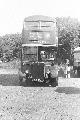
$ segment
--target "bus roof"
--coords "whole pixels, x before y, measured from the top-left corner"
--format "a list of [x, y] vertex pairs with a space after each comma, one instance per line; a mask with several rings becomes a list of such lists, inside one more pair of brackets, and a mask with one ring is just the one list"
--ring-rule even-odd
[[52, 22], [52, 21], [56, 22], [56, 19], [51, 17], [40, 15], [32, 15], [34, 16], [30, 16], [24, 19], [24, 23], [25, 22], [35, 21], [33, 22], [37, 21], [48, 21]]

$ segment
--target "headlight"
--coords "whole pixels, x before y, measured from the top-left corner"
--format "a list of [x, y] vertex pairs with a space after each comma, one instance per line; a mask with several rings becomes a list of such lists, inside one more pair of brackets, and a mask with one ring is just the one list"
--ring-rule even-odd
[[47, 74], [51, 73], [50, 72], [49, 68], [48, 70], [47, 68]]
[[29, 72], [29, 70], [26, 70], [25, 73], [28, 74]]

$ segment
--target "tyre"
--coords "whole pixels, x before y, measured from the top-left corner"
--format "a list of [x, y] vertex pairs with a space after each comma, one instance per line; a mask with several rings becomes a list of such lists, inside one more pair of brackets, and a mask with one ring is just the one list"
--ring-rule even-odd
[[52, 78], [51, 86], [54, 87], [58, 86], [58, 78], [56, 77], [57, 78]]

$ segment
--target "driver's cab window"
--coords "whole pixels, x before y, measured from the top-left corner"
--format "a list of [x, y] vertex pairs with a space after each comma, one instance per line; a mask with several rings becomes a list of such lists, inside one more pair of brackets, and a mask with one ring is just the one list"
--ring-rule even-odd
[[39, 60], [42, 61], [54, 60], [56, 57], [56, 53], [54, 49], [53, 50], [53, 46], [52, 49], [50, 45], [50, 47], [44, 47], [40, 46], [39, 49], [39, 56], [40, 54]]

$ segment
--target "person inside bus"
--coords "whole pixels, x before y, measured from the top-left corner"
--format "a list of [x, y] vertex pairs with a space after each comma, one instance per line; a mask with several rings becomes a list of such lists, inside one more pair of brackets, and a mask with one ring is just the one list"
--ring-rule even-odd
[[40, 56], [41, 54], [41, 59], [44, 60], [46, 59], [46, 55], [45, 51], [41, 51]]

